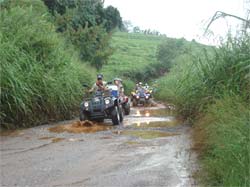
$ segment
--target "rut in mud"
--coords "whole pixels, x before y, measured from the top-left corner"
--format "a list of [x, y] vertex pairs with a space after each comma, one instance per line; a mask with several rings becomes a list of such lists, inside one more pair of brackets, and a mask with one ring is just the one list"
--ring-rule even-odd
[[99, 123], [87, 121], [83, 122], [76, 120], [67, 121], [52, 125], [47, 125], [4, 134], [6, 136], [1, 136], [1, 168], [5, 171], [1, 173], [1, 186], [8, 186], [77, 186], [166, 186], [196, 186], [192, 176], [197, 167], [195, 154], [191, 151], [190, 128], [176, 119], [174, 111], [168, 109], [163, 105], [159, 105], [155, 107], [138, 107], [132, 108], [130, 115], [125, 117], [123, 124], [117, 126], [113, 126], [111, 121], [106, 119], [104, 123]]

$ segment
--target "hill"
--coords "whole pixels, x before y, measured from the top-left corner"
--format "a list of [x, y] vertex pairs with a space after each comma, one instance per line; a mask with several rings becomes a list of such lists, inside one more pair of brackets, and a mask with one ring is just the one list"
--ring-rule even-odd
[[[131, 33], [118, 32], [113, 35], [111, 44], [114, 50], [113, 54], [109, 60], [108, 64], [103, 67], [102, 72], [109, 79], [115, 76], [121, 76], [127, 75], [128, 72], [133, 73], [144, 71], [147, 66], [157, 63], [156, 53], [158, 45], [167, 37], [154, 36], [141, 34]], [[134, 78], [132, 74], [126, 78]]]

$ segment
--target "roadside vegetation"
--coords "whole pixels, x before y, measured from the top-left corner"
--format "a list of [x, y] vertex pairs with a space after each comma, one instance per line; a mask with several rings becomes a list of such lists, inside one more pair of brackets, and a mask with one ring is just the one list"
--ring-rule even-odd
[[[136, 81], [150, 82], [154, 79], [158, 78], [162, 76], [167, 72], [168, 72], [173, 63], [173, 56], [180, 56], [183, 54], [189, 53], [191, 51], [199, 51], [201, 47], [204, 47], [204, 45], [199, 44], [194, 41], [190, 42], [186, 41], [184, 38], [178, 39], [169, 38], [163, 35], [156, 35], [144, 33], [145, 32], [139, 33], [135, 32], [131, 33], [121, 32], [115, 32], [112, 37], [111, 44], [113, 49], [113, 53], [108, 61], [108, 63], [103, 66], [102, 71], [105, 76], [105, 78], [110, 79], [114, 77], [120, 77], [127, 81], [123, 82], [125, 83], [127, 94], [134, 88], [134, 85]], [[166, 56], [165, 50], [169, 51], [170, 56]]]
[[[165, 76], [159, 79], [158, 84], [159, 85], [157, 96], [158, 99], [175, 104], [179, 114], [194, 125], [194, 148], [199, 151], [203, 170], [199, 176], [203, 176], [203, 182], [208, 185], [213, 186], [250, 186], [250, 132], [249, 128], [250, 120], [250, 110], [249, 106], [250, 92], [250, 37], [247, 32], [243, 32], [236, 37], [228, 36], [227, 40], [218, 48], [207, 48], [196, 50], [192, 50], [192, 52], [180, 55], [174, 55], [172, 66], [169, 73]], [[168, 56], [173, 54], [166, 49], [164, 55]], [[164, 50], [160, 45], [160, 50]]]
[[102, 0], [95, 0], [95, 4], [90, 0], [83, 1], [71, 0], [60, 1], [58, 0], [49, 1], [45, 0], [4, 0], [0, 2], [0, 35], [1, 83], [1, 108], [0, 115], [1, 127], [6, 128], [14, 128], [27, 127], [37, 125], [51, 121], [71, 118], [76, 112], [77, 116], [83, 92], [82, 83], [90, 84], [95, 78], [96, 70], [99, 70], [107, 61], [108, 57], [112, 54], [112, 50], [110, 46], [110, 41], [112, 34], [112, 30], [116, 28], [121, 28], [121, 18], [118, 10], [111, 6], [104, 8]]

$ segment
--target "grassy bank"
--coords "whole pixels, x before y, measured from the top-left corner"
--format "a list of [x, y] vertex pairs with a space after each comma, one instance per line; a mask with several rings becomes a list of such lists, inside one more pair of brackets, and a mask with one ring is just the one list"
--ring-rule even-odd
[[209, 52], [205, 51], [195, 55], [191, 55], [180, 56], [175, 59], [176, 63], [169, 74], [159, 80], [160, 88], [156, 98], [165, 101], [175, 103], [179, 114], [194, 124], [195, 130], [194, 136], [195, 148], [199, 150], [203, 172], [200, 173], [205, 184], [209, 186], [250, 186], [249, 144], [250, 130], [249, 126], [250, 110], [249, 106], [250, 74], [250, 39], [249, 35], [243, 35], [236, 38], [229, 37], [227, 41], [219, 48]]
[[109, 60], [108, 64], [103, 67], [102, 71], [108, 79], [115, 77], [122, 77], [125, 81], [128, 90], [131, 90], [134, 85], [133, 81], [140, 81], [142, 80], [147, 81], [151, 78], [160, 74], [157, 71], [157, 65], [159, 65], [156, 56], [157, 46], [167, 37], [153, 36], [141, 34], [120, 32], [117, 32], [113, 35], [111, 44], [113, 49], [113, 54]]
[[9, 128], [26, 127], [41, 124], [50, 120], [68, 119], [72, 116], [74, 112], [78, 110], [82, 94], [82, 82], [90, 82], [94, 71], [90, 68], [84, 65], [78, 61], [78, 54], [75, 54], [72, 46], [66, 45], [63, 39], [59, 34], [55, 33], [54, 25], [49, 21], [50, 19], [48, 12], [42, 1], [35, 1], [24, 1], [17, 3], [10, 4], [8, 8], [1, 7], [0, 15], [1, 19], [0, 24], [0, 38], [1, 80], [1, 110], [0, 115], [1, 123], [1, 127]]

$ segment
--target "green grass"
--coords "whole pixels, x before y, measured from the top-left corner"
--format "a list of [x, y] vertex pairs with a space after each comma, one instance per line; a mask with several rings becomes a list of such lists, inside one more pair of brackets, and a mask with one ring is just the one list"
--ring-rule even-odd
[[[250, 185], [250, 132], [249, 128], [250, 120], [250, 109], [248, 105], [238, 97], [228, 96], [224, 96], [224, 98], [216, 101], [212, 106], [210, 106], [205, 116], [197, 122], [195, 124], [195, 128], [201, 128], [205, 133], [207, 135], [199, 140], [206, 143], [202, 146], [204, 150], [201, 154], [201, 163], [204, 171], [202, 174], [202, 181], [212, 186], [229, 186], [246, 187]], [[195, 141], [196, 144], [201, 142]]]
[[[111, 44], [114, 50], [114, 54], [111, 57], [107, 65], [103, 67], [102, 71], [105, 76], [110, 79], [114, 77], [119, 77], [127, 72], [131, 72], [132, 69], [135, 72], [143, 71], [147, 65], [157, 63], [156, 55], [156, 51], [159, 44], [166, 38], [157, 36], [151, 36], [147, 35], [130, 33], [117, 32], [113, 35]], [[129, 76], [125, 78], [130, 78]]]

